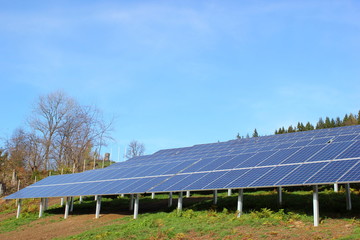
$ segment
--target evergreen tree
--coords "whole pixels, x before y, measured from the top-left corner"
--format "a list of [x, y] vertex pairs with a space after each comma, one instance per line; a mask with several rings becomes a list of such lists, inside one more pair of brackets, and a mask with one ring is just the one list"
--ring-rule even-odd
[[346, 118], [348, 119], [344, 120], [344, 125], [346, 126], [355, 125], [357, 124], [357, 120], [353, 114], [352, 113]]
[[305, 131], [305, 127], [303, 123], [299, 122], [298, 122], [297, 126], [297, 130], [300, 131]]
[[357, 116], [357, 123], [360, 124], [360, 109]]
[[295, 129], [290, 125], [288, 128], [287, 132], [290, 133], [294, 132], [297, 130]]
[[325, 121], [324, 128], [330, 128], [331, 126], [331, 122], [329, 117], [326, 117]]
[[252, 137], [259, 137], [258, 133], [256, 129], [255, 127]]
[[336, 126], [336, 124], [334, 119], [332, 117], [330, 124], [331, 128], [337, 127]]
[[335, 126], [338, 127], [342, 126], [342, 122], [340, 118], [341, 117], [337, 117], [335, 122]]
[[323, 129], [325, 124], [324, 123], [323, 119], [320, 117], [319, 120], [316, 125], [316, 129]]
[[306, 131], [310, 130], [314, 130], [314, 126], [309, 122], [308, 121], [305, 127], [305, 129]]
[[348, 121], [349, 117], [346, 113], [345, 115], [342, 122], [343, 123], [342, 126], [346, 126], [346, 122]]

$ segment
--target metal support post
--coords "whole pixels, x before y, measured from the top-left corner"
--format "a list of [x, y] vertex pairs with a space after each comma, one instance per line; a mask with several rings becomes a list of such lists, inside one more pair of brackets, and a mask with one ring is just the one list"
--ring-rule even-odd
[[217, 190], [214, 190], [213, 193], [213, 204], [216, 205], [217, 203], [217, 194], [218, 194]]
[[243, 211], [243, 189], [239, 189], [239, 192], [237, 206], [237, 210], [238, 214], [237, 217], [240, 217]]
[[95, 201], [97, 201], [98, 195], [95, 195], [94, 198]]
[[64, 219], [67, 219], [69, 214], [69, 205], [70, 199], [71, 198], [67, 197], [66, 196], [65, 207]]
[[181, 212], [182, 211], [183, 203], [183, 192], [179, 192], [178, 203], [177, 208], [178, 212]]
[[64, 203], [64, 198], [62, 196], [61, 200], [60, 204], [61, 204], [62, 207]]
[[73, 212], [74, 201], [74, 197], [72, 195], [71, 199], [70, 208], [70, 212]]
[[49, 198], [45, 198], [44, 201], [44, 209], [45, 211], [48, 210], [48, 206]]
[[334, 185], [334, 192], [338, 192], [338, 184], [336, 182]]
[[120, 194], [120, 197], [124, 198], [122, 197], [126, 196], [124, 194]]
[[346, 208], [349, 212], [352, 209], [351, 196], [350, 184], [348, 182], [346, 185], [345, 183], [346, 191]]
[[318, 190], [318, 185], [314, 185], [313, 188], [313, 209], [314, 221], [314, 225], [315, 227], [319, 225], [319, 207]]
[[39, 213], [39, 217], [40, 219], [43, 215], [44, 210], [45, 200], [46, 199], [42, 198], [40, 200]]
[[134, 206], [134, 219], [137, 219], [138, 215], [139, 205], [139, 194], [136, 194], [136, 196]]
[[282, 193], [282, 187], [281, 186], [277, 188], [278, 198], [278, 205], [281, 206], [282, 206], [283, 202]]
[[186, 198], [190, 198], [190, 191], [186, 191]]
[[154, 191], [151, 195], [151, 199], [154, 199], [155, 198], [155, 194]]
[[96, 213], [95, 217], [96, 219], [99, 218], [100, 211], [101, 205], [101, 196], [99, 196], [97, 197], [96, 206]]
[[79, 203], [82, 203], [83, 199], [83, 196], [79, 196]]
[[173, 195], [171, 191], [169, 194], [168, 207], [171, 207], [173, 203]]
[[228, 193], [227, 196], [231, 196], [232, 194], [232, 189], [228, 189]]
[[133, 205], [134, 201], [134, 195], [132, 194], [130, 194], [130, 201], [129, 206], [129, 210], [133, 210], [134, 204]]
[[17, 211], [16, 218], [18, 219], [20, 216], [21, 209], [22, 199], [18, 199], [17, 207]]

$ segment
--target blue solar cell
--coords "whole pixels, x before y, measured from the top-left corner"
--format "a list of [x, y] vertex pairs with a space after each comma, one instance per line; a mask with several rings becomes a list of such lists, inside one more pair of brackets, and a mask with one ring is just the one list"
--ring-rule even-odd
[[325, 145], [313, 145], [311, 146], [305, 146], [295, 153], [291, 155], [280, 164], [300, 163], [303, 162], [307, 160], [322, 149], [323, 147], [324, 149]]
[[311, 141], [308, 145], [312, 145], [325, 144], [332, 140], [334, 138], [332, 137], [326, 137], [324, 138], [318, 138]]
[[258, 166], [262, 166], [277, 165], [292, 154], [293, 154], [301, 148], [290, 148], [288, 149], [283, 149], [279, 150], [275, 153], [266, 159], [262, 162], [258, 164]]
[[207, 185], [211, 182], [220, 177], [226, 173], [225, 171], [220, 171], [218, 172], [211, 172], [206, 174], [200, 178], [196, 179], [194, 179], [194, 181], [183, 189], [184, 190], [197, 190], [204, 189], [206, 185]]
[[347, 160], [345, 161], [335, 161], [331, 162], [323, 168], [312, 177], [308, 180], [307, 179], [306, 183], [334, 183], [351, 168], [360, 161], [356, 160]]
[[208, 164], [212, 163], [211, 162], [216, 160], [218, 158], [206, 158], [202, 159], [190, 166], [183, 171], [184, 173], [191, 172], [196, 172], [200, 171], [200, 169]]
[[214, 170], [219, 166], [230, 160], [235, 157], [232, 155], [226, 155], [228, 156], [219, 157], [212, 161], [208, 164], [204, 166], [199, 169], [201, 171], [210, 171]]
[[109, 194], [126, 193], [123, 191], [122, 190], [127, 186], [128, 180], [116, 180], [106, 189], [105, 190], [103, 194]]
[[335, 137], [335, 140], [334, 138], [333, 142], [337, 142], [350, 141], [354, 139], [360, 135], [356, 134], [351, 134], [349, 135], [342, 135]]
[[254, 168], [249, 171], [236, 179], [232, 182], [225, 186], [225, 188], [244, 188], [248, 186], [250, 184], [257, 179], [261, 177], [273, 168], [274, 167], [265, 167], [261, 168]]
[[310, 143], [311, 143], [312, 140], [310, 139], [308, 140], [304, 140], [295, 142], [291, 147], [302, 147], [308, 145]]
[[319, 162], [317, 163], [305, 164], [299, 165], [299, 167], [294, 170], [290, 174], [286, 176], [276, 184], [277, 186], [296, 185], [301, 185], [307, 180], [311, 177], [323, 167], [327, 164], [329, 163], [325, 162]]
[[195, 181], [202, 178], [204, 176], [208, 174], [206, 173], [192, 173], [194, 174], [190, 174], [185, 178], [184, 178], [180, 181], [179, 181], [164, 190], [171, 191], [177, 191], [186, 189], [190, 190], [188, 189], [188, 185], [189, 185]]
[[256, 154], [254, 153], [248, 153], [246, 154], [242, 154], [238, 155], [233, 158], [222, 164], [218, 167], [216, 168], [217, 170], [222, 169], [232, 169], [239, 165], [240, 164], [245, 161], [250, 157]]
[[339, 179], [336, 181], [341, 182], [355, 182], [360, 181], [360, 164], [358, 163]]
[[276, 145], [272, 144], [264, 146], [259, 149], [259, 153], [261, 151], [266, 151], [273, 150]]
[[263, 176], [250, 184], [249, 186], [255, 187], [270, 186], [274, 185], [297, 167], [297, 165], [287, 165], [285, 166], [278, 166], [274, 168]]
[[283, 143], [278, 145], [273, 148], [274, 149], [284, 149], [288, 148], [294, 144], [294, 142], [286, 142], [288, 143]]
[[166, 189], [170, 187], [180, 181], [188, 177], [191, 174], [182, 174], [180, 175], [176, 175], [172, 177], [170, 177], [165, 181], [158, 185], [148, 190], [148, 192], [162, 192], [166, 191]]
[[330, 160], [335, 159], [335, 157], [341, 153], [352, 144], [354, 143], [352, 142], [340, 142], [336, 143], [332, 142], [333, 143], [326, 144], [325, 147], [315, 154], [309, 159], [306, 161], [310, 162], [315, 161]]
[[158, 175], [162, 175], [165, 172], [167, 171], [175, 165], [181, 163], [179, 162], [176, 162], [172, 163], [163, 163], [161, 167], [160, 165], [158, 169], [156, 169], [150, 173], [148, 174], [152, 176]]
[[337, 155], [336, 159], [356, 158], [360, 157], [360, 141], [354, 141], [354, 143], [342, 153], [338, 156]]
[[265, 160], [276, 152], [277, 151], [269, 151], [265, 152], [261, 152], [257, 153], [249, 158], [245, 161], [236, 166], [236, 168], [241, 168], [254, 167]]
[[241, 169], [239, 170], [233, 170], [227, 171], [221, 176], [215, 179], [211, 182], [206, 185], [203, 189], [222, 189], [229, 184], [250, 170], [248, 169]]
[[133, 188], [132, 192], [135, 193], [139, 193], [146, 192], [151, 188], [159, 184], [168, 178], [169, 177], [156, 177], [143, 179], [142, 178], [140, 182], [138, 182], [139, 186]]
[[188, 167], [192, 165], [191, 164], [195, 163], [197, 161], [195, 161], [191, 160], [193, 161], [189, 161], [181, 162], [181, 163], [176, 165], [168, 170], [167, 170], [163, 172], [163, 175], [170, 174], [175, 174], [182, 171]]

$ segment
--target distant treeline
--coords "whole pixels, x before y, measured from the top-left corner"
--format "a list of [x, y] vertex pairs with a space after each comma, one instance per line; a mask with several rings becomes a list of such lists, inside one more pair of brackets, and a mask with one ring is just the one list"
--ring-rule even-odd
[[[339, 127], [343, 126], [360, 125], [360, 112], [359, 110], [358, 114], [352, 114], [354, 113], [346, 114], [343, 118], [337, 117], [335, 118], [325, 117], [325, 121], [324, 119], [320, 117], [317, 123], [314, 126], [312, 123], [308, 122], [304, 124], [303, 122], [298, 122], [297, 125], [285, 127], [284, 126], [279, 128], [280, 129], [275, 130], [274, 134], [280, 134], [296, 132], [307, 131], [311, 130], [320, 129]], [[260, 136], [256, 128], [255, 128], [251, 136], [252, 137], [258, 137]], [[250, 136], [248, 133], [245, 137], [243, 136], [242, 136], [238, 133], [236, 137], [237, 139], [246, 138], [250, 138]]]
[[300, 122], [295, 126], [289, 125], [291, 126], [285, 127], [281, 127], [277, 130], [275, 130], [275, 134], [279, 134], [297, 132], [319, 129], [331, 128], [345, 126], [357, 125], [360, 124], [360, 110], [357, 115], [352, 113], [348, 114], [347, 114], [342, 118], [338, 117], [334, 119], [335, 118], [326, 117], [325, 120], [323, 118], [319, 118], [318, 122], [314, 125], [309, 122], [305, 124], [301, 122]]

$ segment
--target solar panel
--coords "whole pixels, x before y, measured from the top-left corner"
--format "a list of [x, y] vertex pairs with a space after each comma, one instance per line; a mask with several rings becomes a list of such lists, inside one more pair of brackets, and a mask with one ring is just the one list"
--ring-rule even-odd
[[104, 169], [92, 170], [81, 173], [52, 176], [44, 179], [7, 197], [8, 199], [15, 198], [53, 197], [64, 196], [113, 194], [197, 190], [283, 186], [343, 182], [360, 182], [360, 126], [343, 127], [260, 137], [255, 138], [231, 140], [226, 142], [204, 144], [181, 148], [161, 150], [151, 155], [139, 156], [124, 162], [114, 164]]

